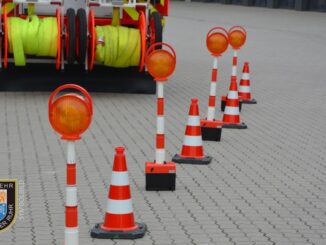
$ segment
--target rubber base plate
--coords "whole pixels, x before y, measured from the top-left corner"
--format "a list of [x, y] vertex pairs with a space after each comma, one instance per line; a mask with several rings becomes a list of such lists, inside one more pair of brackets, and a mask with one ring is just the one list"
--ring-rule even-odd
[[237, 129], [246, 129], [248, 128], [246, 124], [242, 122], [243, 123], [235, 124], [223, 124], [222, 128]]
[[94, 228], [92, 229], [90, 233], [92, 238], [105, 239], [136, 239], [141, 238], [145, 235], [147, 228], [146, 224], [142, 223], [137, 223], [135, 224], [139, 227], [137, 229], [129, 231], [115, 231], [117, 230], [111, 231], [104, 230], [101, 228], [101, 224], [96, 224]]
[[242, 100], [242, 103], [245, 104], [257, 104], [257, 100], [253, 99], [249, 100]]
[[205, 165], [209, 164], [212, 160], [212, 157], [210, 156], [206, 156], [202, 158], [186, 158], [182, 157], [178, 154], [176, 154], [172, 159], [172, 161], [177, 163], [184, 164], [190, 164]]

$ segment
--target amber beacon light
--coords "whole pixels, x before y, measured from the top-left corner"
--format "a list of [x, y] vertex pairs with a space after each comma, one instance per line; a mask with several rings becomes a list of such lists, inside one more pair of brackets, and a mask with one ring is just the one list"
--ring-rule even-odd
[[[83, 88], [77, 85], [72, 84], [69, 84], [58, 87], [51, 95], [49, 101], [49, 120], [51, 125], [56, 132], [61, 135], [63, 139], [68, 140], [76, 140], [80, 139], [81, 134], [85, 132], [88, 128], [91, 122], [93, 112], [92, 107], [92, 100], [88, 92]], [[73, 93], [69, 92], [58, 96], [62, 91], [67, 89], [71, 90], [75, 90], [79, 93]]]

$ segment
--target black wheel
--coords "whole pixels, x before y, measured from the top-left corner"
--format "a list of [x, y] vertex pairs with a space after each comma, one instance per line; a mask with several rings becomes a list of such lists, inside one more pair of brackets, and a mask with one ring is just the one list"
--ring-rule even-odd
[[79, 64], [84, 65], [85, 63], [86, 56], [87, 50], [87, 18], [85, 9], [78, 9], [77, 14], [77, 22], [76, 20], [77, 28], [77, 43], [76, 48], [77, 56], [77, 60]]
[[[149, 27], [149, 31], [150, 45], [151, 45], [155, 43], [162, 42], [163, 40], [163, 28], [162, 24], [161, 15], [157, 12], [153, 12], [150, 16]], [[158, 49], [163, 48], [161, 47], [163, 46], [159, 45], [155, 48]]]
[[66, 44], [65, 48], [66, 52], [65, 53], [68, 64], [72, 64], [75, 62], [76, 52], [76, 19], [75, 10], [71, 8], [69, 8], [66, 13], [67, 19], [66, 32], [66, 36], [65, 44]]

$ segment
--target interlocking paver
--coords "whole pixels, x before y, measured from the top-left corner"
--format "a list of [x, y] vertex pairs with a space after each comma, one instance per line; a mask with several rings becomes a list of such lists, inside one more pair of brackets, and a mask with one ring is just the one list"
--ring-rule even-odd
[[[274, 244], [279, 245], [326, 244], [326, 164], [326, 129], [324, 121], [326, 116], [326, 100], [324, 76], [326, 50], [323, 41], [326, 37], [325, 15], [321, 13], [302, 13], [285, 10], [274, 10], [214, 4], [173, 2], [165, 31], [165, 40], [174, 46], [178, 55], [177, 70], [166, 87], [166, 118], [167, 154], [169, 158], [181, 150], [190, 97], [199, 97], [202, 117], [206, 112], [206, 107], [212, 61], [205, 47], [205, 36], [208, 29], [215, 25], [229, 26], [243, 24], [248, 32], [248, 43], [239, 53], [240, 65], [247, 58], [251, 63], [253, 93], [258, 101], [257, 105], [244, 105], [241, 117], [250, 127], [246, 130], [223, 130], [221, 142], [204, 142], [205, 151], [213, 157], [213, 161], [209, 166], [178, 165], [176, 192], [144, 192], [144, 162], [154, 159], [155, 110], [155, 95], [138, 95], [94, 93], [94, 120], [89, 130], [77, 145], [80, 245], [127, 244], [179, 244], [237, 244]], [[23, 221], [18, 219], [13, 229], [0, 235], [0, 244], [60, 245], [63, 241], [65, 188], [65, 145], [50, 127], [47, 117], [47, 105], [48, 93], [0, 93], [0, 170], [1, 176], [16, 178], [23, 181], [25, 186], [25, 212]], [[148, 224], [149, 230], [144, 239], [133, 241], [94, 240], [89, 237], [89, 230], [94, 224], [103, 220], [114, 153], [113, 147], [125, 144], [136, 220]], [[220, 61], [220, 73], [218, 87], [218, 96], [226, 93], [231, 69], [231, 56], [229, 51]]]

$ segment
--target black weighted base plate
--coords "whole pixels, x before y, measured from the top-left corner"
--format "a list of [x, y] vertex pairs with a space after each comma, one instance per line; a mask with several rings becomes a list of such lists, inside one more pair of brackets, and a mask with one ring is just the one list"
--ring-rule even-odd
[[146, 190], [149, 191], [173, 191], [175, 190], [176, 180], [176, 174], [174, 173], [159, 173], [161, 174], [156, 173], [150, 174], [151, 173], [146, 173]]
[[141, 238], [145, 235], [147, 228], [147, 226], [143, 223], [137, 223], [135, 224], [139, 227], [137, 229], [129, 231], [115, 231], [117, 230], [111, 231], [104, 230], [101, 228], [101, 224], [96, 224], [94, 228], [92, 229], [90, 233], [92, 238], [105, 239], [136, 239]]
[[202, 139], [205, 141], [219, 141], [221, 140], [222, 128], [217, 128], [201, 127], [202, 135]]
[[212, 160], [212, 157], [210, 156], [206, 156], [203, 158], [184, 158], [182, 157], [178, 154], [176, 154], [172, 159], [172, 161], [177, 163], [184, 164], [190, 164], [205, 165], [209, 164]]
[[148, 73], [138, 71], [138, 67], [126, 68], [110, 68], [102, 66], [95, 66], [92, 72], [83, 71], [79, 65], [66, 65], [65, 71], [59, 71], [55, 69], [55, 64], [28, 64], [24, 67], [16, 67], [11, 63], [7, 69], [0, 69], [0, 74], [1, 80], [0, 87], [0, 91], [52, 91], [61, 85], [69, 83], [74, 83], [84, 87], [87, 90], [91, 92], [106, 92], [129, 93], [155, 94], [156, 90], [156, 83]]
[[235, 124], [225, 124], [222, 126], [223, 128], [236, 129], [246, 129], [248, 128], [246, 124], [242, 122], [243, 123]]
[[242, 103], [245, 104], [257, 104], [257, 101], [254, 99], [250, 99], [252, 100], [242, 100]]

